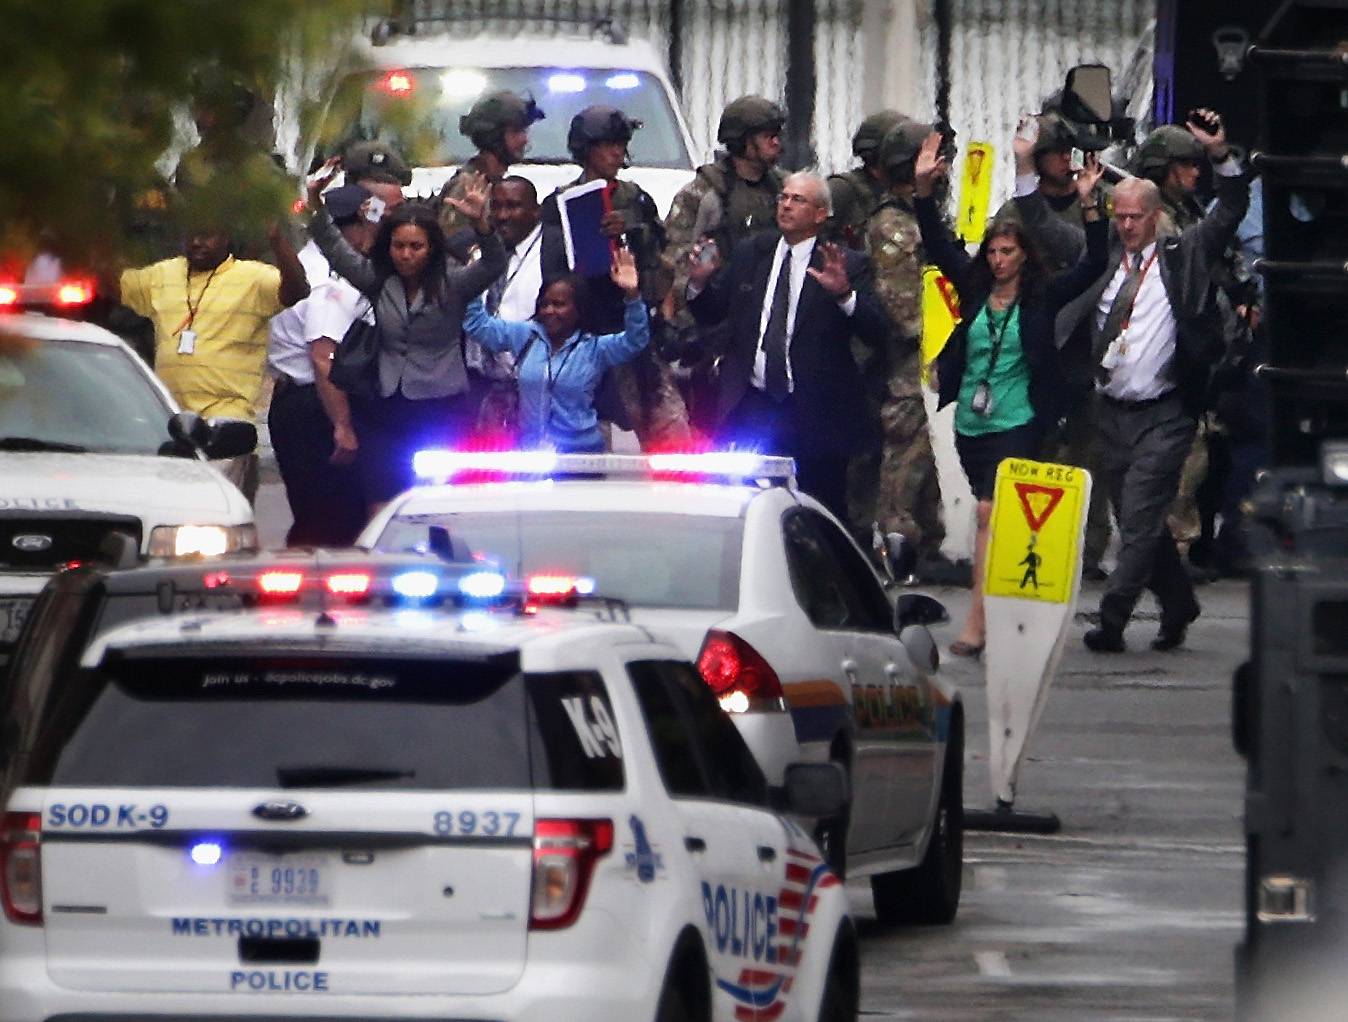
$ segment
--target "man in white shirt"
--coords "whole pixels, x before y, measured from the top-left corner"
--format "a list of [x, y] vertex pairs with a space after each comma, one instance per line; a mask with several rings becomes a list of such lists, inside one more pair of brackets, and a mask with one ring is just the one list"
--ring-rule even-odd
[[1161, 625], [1152, 648], [1165, 651], [1178, 647], [1201, 610], [1167, 524], [1167, 513], [1178, 491], [1181, 470], [1195, 435], [1198, 417], [1208, 398], [1210, 374], [1222, 351], [1222, 326], [1212, 296], [1215, 268], [1244, 215], [1248, 204], [1248, 183], [1238, 162], [1231, 155], [1220, 118], [1204, 110], [1187, 127], [1212, 161], [1219, 202], [1211, 215], [1175, 236], [1157, 237], [1163, 203], [1155, 183], [1130, 177], [1116, 187], [1113, 200], [1116, 233], [1109, 268], [1097, 284], [1063, 310], [1056, 325], [1061, 344], [1085, 318], [1092, 347], [1102, 462], [1100, 483], [1107, 486], [1119, 521], [1121, 545], [1117, 564], [1100, 603], [1100, 624], [1084, 636], [1086, 646], [1096, 652], [1123, 652], [1123, 633], [1143, 589], [1152, 590], [1161, 606]]
[[[287, 535], [287, 546], [344, 546], [352, 543], [364, 523], [366, 509], [357, 474], [351, 469], [359, 448], [346, 395], [327, 379], [334, 350], [366, 301], [352, 285], [334, 274], [312, 240], [298, 254], [310, 285], [310, 296], [271, 319], [267, 363], [275, 381], [268, 422], [273, 447], [294, 521]], [[360, 252], [369, 250], [377, 225], [366, 217], [371, 191], [352, 185], [330, 190], [323, 200], [346, 240]]]

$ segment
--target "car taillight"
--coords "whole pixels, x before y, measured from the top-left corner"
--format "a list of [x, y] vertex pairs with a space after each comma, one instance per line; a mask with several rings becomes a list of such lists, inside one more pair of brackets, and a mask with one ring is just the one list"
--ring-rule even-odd
[[769, 705], [773, 708], [782, 708], [783, 691], [777, 673], [754, 648], [738, 636], [730, 632], [715, 630], [708, 633], [697, 659], [699, 673], [728, 712], [741, 712]]
[[0, 828], [0, 899], [6, 918], [15, 923], [38, 925], [42, 924], [42, 897], [40, 859], [40, 841], [41, 815], [37, 813], [9, 812], [4, 815]]
[[0, 284], [0, 307], [14, 306], [18, 304], [19, 300], [19, 292], [17, 288], [11, 285]]
[[609, 819], [538, 819], [535, 824], [533, 859], [534, 866], [530, 929], [539, 930], [561, 929], [572, 925], [581, 912], [596, 862], [613, 848], [614, 825]]

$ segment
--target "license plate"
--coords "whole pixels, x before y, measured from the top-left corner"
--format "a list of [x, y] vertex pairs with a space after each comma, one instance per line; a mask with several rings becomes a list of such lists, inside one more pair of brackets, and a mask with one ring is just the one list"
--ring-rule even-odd
[[237, 853], [229, 857], [227, 901], [233, 905], [277, 905], [326, 906], [330, 904], [334, 875], [333, 863], [330, 857], [310, 854], [277, 856], [252, 853]]
[[22, 598], [0, 598], [0, 643], [9, 644], [16, 642], [33, 602], [31, 596]]

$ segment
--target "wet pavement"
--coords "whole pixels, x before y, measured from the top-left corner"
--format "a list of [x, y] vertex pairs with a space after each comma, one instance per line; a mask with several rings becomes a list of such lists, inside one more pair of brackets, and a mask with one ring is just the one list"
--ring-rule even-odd
[[[1222, 582], [1199, 589], [1204, 611], [1182, 651], [1155, 654], [1148, 645], [1158, 626], [1148, 605], [1128, 632], [1129, 654], [1092, 655], [1080, 644], [1087, 622], [1075, 622], [1059, 674], [1020, 776], [1016, 808], [1057, 813], [1063, 830], [1049, 837], [971, 833], [966, 836], [964, 891], [959, 917], [951, 927], [887, 930], [875, 923], [865, 882], [849, 885], [863, 940], [862, 1019], [983, 1020], [1117, 1020], [1123, 1022], [1232, 1018], [1233, 1012], [1232, 953], [1242, 929], [1243, 842], [1240, 817], [1244, 775], [1230, 741], [1230, 677], [1248, 647], [1248, 594], [1245, 585]], [[946, 656], [942, 669], [958, 682], [968, 713], [965, 800], [968, 808], [990, 807], [985, 700], [981, 672], [974, 663]], [[959, 622], [968, 593], [936, 590]], [[1079, 608], [1093, 610], [1101, 588], [1085, 590]], [[943, 647], [956, 635], [954, 623], [939, 630]]]

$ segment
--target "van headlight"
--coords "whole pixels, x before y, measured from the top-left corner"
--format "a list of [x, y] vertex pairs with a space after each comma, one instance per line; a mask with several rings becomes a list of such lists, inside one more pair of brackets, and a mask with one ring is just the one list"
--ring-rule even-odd
[[160, 526], [152, 529], [148, 554], [153, 557], [213, 557], [237, 551], [257, 549], [257, 537], [255, 524], [231, 526], [201, 525]]

